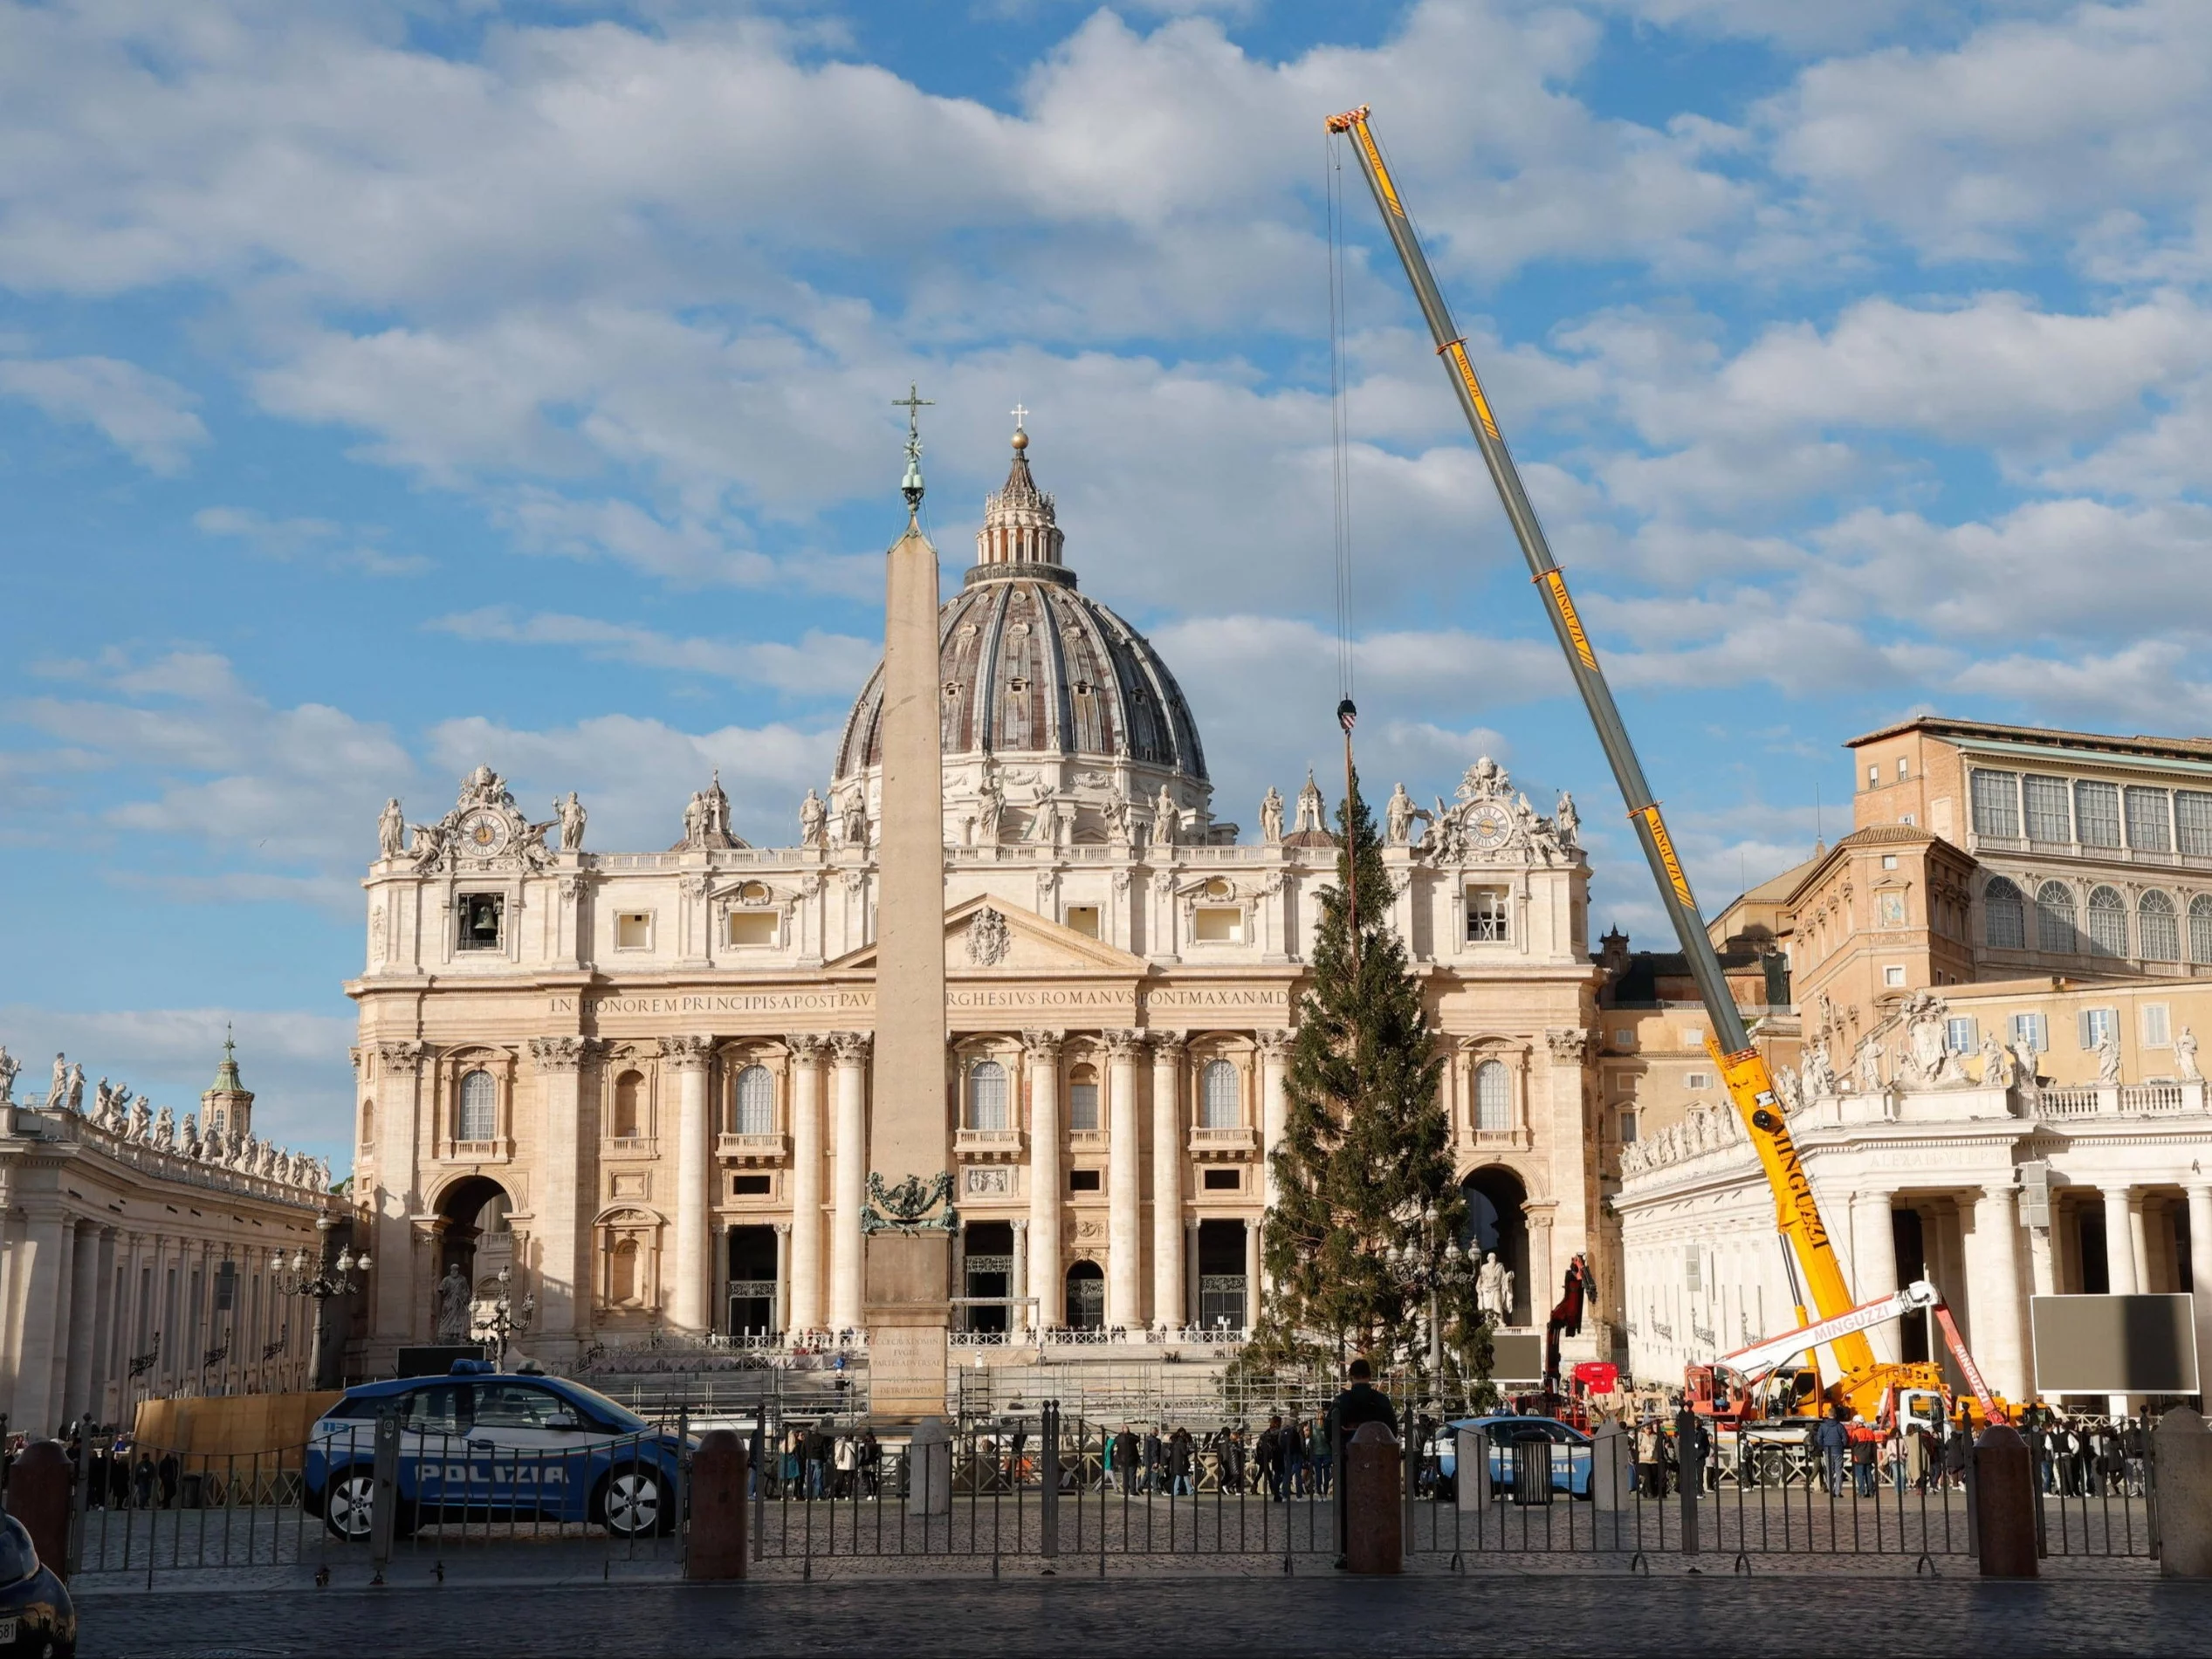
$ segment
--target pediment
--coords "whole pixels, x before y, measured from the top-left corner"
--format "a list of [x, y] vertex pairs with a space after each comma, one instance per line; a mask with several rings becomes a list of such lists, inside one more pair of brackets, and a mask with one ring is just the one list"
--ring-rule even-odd
[[[944, 918], [945, 964], [948, 978], [1109, 974], [1139, 977], [1151, 971], [1147, 961], [1000, 898], [979, 895], [947, 909]], [[871, 944], [825, 964], [825, 970], [867, 972], [876, 965], [876, 948]]]

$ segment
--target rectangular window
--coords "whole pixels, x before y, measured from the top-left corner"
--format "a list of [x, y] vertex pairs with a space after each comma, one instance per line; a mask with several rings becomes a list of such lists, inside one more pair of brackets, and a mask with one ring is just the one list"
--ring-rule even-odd
[[1886, 871], [1895, 870], [1899, 867], [1899, 858], [1894, 853], [1882, 856], [1881, 867]]
[[2075, 801], [2078, 836], [2081, 845], [2115, 848], [2121, 845], [2119, 788], [2112, 784], [2081, 781], [2075, 784]]
[[1099, 1128], [1099, 1089], [1096, 1082], [1076, 1082], [1070, 1085], [1068, 1094], [1069, 1128], [1072, 1132], [1096, 1132]]
[[1103, 1189], [1103, 1171], [1096, 1168], [1070, 1169], [1068, 1178], [1068, 1189], [1072, 1192], [1100, 1192]]
[[457, 949], [464, 950], [496, 950], [501, 948], [504, 896], [497, 894], [465, 894], [457, 897], [458, 918]]
[[1612, 1034], [1613, 1047], [1620, 1051], [1632, 1051], [1636, 1045], [1635, 1032], [1632, 1028], [1624, 1027], [1615, 1029]]
[[2172, 845], [2167, 791], [2154, 787], [2129, 786], [2124, 791], [2128, 846], [2136, 850], [2150, 852], [2170, 852]]
[[2146, 1048], [2165, 1048], [2171, 1045], [2169, 1005], [2162, 1004], [2142, 1004], [2140, 1010], [2140, 1043]]
[[620, 913], [615, 917], [615, 945], [618, 949], [650, 949], [652, 942], [652, 916], [650, 913]]
[[1884, 977], [1885, 987], [1903, 987], [1906, 983], [1906, 969], [1902, 966], [1887, 966], [1883, 969]]
[[2072, 841], [2071, 792], [2066, 779], [2030, 775], [2023, 778], [2027, 836], [2033, 842], [2064, 844]]
[[2016, 1045], [2024, 1045], [2036, 1053], [2045, 1052], [2048, 1047], [2047, 1028], [2044, 1016], [2039, 1012], [2014, 1013], [2010, 1022], [2011, 1040]]
[[1242, 943], [1243, 914], [1240, 908], [1224, 907], [1199, 907], [1194, 912], [1193, 932], [1196, 941], [1202, 943], [1222, 943], [1233, 944]]
[[773, 1191], [773, 1177], [767, 1175], [749, 1175], [740, 1174], [732, 1176], [732, 1193], [733, 1196], [768, 1196]]
[[2175, 823], [2179, 851], [2187, 855], [2212, 857], [2212, 792], [2183, 790], [2174, 792]]
[[1638, 1114], [1632, 1109], [1621, 1110], [1618, 1116], [1619, 1139], [1624, 1145], [1636, 1142], [1638, 1139]]
[[773, 911], [752, 910], [732, 910], [727, 915], [727, 943], [733, 947], [773, 947], [778, 942], [778, 914]]
[[1909, 776], [1909, 761], [1907, 757], [1899, 757], [1896, 761], [1896, 774], [1899, 780], [1906, 780]]
[[1203, 1189], [1210, 1191], [1234, 1191], [1241, 1189], [1241, 1175], [1240, 1170], [1233, 1167], [1208, 1169], [1203, 1172]]
[[1971, 803], [1974, 830], [1977, 834], [2012, 839], [2019, 836], [2017, 773], [1976, 769], [1971, 772]]
[[2115, 1031], [2117, 1023], [2116, 1011], [2109, 1008], [2088, 1008], [2079, 1011], [2079, 1036], [2080, 1046], [2085, 1052], [2097, 1048]]
[[1101, 925], [1100, 907], [1094, 905], [1071, 905], [1067, 908], [1065, 914], [1065, 923], [1071, 930], [1094, 939], [1101, 938]]
[[1713, 1078], [1711, 1073], [1694, 1071], [1685, 1073], [1684, 1085], [1686, 1089], [1694, 1090], [1710, 1089], [1713, 1086]]
[[1502, 943], [1510, 939], [1508, 889], [1499, 887], [1468, 887], [1467, 892], [1467, 943]]
[[1705, 1038], [1704, 1032], [1701, 1027], [1680, 1027], [1680, 1040], [1684, 1046], [1694, 1049], [1703, 1048]]
[[1880, 780], [1879, 763], [1870, 763], [1867, 766], [1867, 786], [1871, 789], [1879, 787]]
[[1946, 1021], [1946, 1046], [1948, 1052], [1956, 1054], [1969, 1054], [1978, 1052], [1980, 1045], [1978, 1021], [1972, 1017], [1952, 1017]]
[[1684, 1247], [1684, 1287], [1692, 1293], [1700, 1292], [1702, 1286], [1701, 1258], [1698, 1246]]

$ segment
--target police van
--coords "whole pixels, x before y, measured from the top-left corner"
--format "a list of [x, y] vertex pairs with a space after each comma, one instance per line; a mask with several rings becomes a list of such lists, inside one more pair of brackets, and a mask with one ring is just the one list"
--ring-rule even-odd
[[365, 1541], [373, 1527], [375, 1449], [379, 1418], [395, 1418], [397, 1437], [395, 1537], [425, 1526], [481, 1519], [597, 1525], [622, 1538], [649, 1536], [673, 1530], [684, 1443], [615, 1402], [568, 1380], [540, 1375], [502, 1374], [487, 1361], [460, 1360], [448, 1375], [375, 1382], [351, 1388], [310, 1429], [302, 1502], [337, 1538]]

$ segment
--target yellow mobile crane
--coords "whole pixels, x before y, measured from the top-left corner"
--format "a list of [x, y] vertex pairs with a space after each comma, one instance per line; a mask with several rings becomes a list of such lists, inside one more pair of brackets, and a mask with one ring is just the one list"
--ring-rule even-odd
[[[1753, 1045], [1693, 899], [1689, 883], [1564, 579], [1528, 500], [1461, 335], [1444, 301], [1363, 106], [1328, 119], [1328, 130], [1350, 140], [1526, 559], [1618, 783], [1714, 1030], [1707, 1040], [1776, 1198], [1777, 1218], [1803, 1337], [1797, 1352], [1825, 1342], [1841, 1372], [1825, 1396], [1872, 1422], [1890, 1421], [1900, 1401], [1915, 1395], [1946, 1397], [1937, 1365], [1879, 1361], [1860, 1322], [1852, 1319], [1854, 1301], [1786, 1124], [1764, 1059]], [[2004, 1420], [1946, 1317], [1946, 1332], [1989, 1419]]]

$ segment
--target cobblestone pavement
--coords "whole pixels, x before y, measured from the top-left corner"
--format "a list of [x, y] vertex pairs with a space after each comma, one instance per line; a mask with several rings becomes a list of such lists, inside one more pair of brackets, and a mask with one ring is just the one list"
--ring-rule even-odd
[[1352, 1580], [1325, 1574], [1254, 1582], [1157, 1577], [1144, 1582], [910, 1580], [897, 1586], [828, 1583], [701, 1587], [662, 1584], [573, 1588], [528, 1586], [88, 1596], [80, 1606], [86, 1659], [250, 1659], [355, 1652], [391, 1659], [443, 1655], [619, 1656], [805, 1654], [1062, 1656], [1078, 1645], [1087, 1656], [1381, 1653], [1645, 1656], [1759, 1651], [1820, 1654], [2170, 1654], [2203, 1652], [2212, 1634], [2212, 1584], [2124, 1580], [1987, 1584], [1966, 1577], [1916, 1582], [1910, 1579], [1545, 1576], [1490, 1573], [1462, 1580]]

